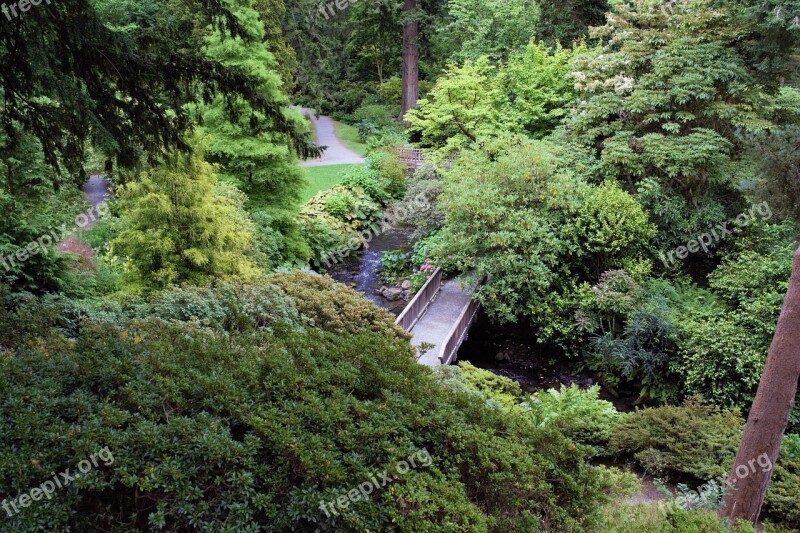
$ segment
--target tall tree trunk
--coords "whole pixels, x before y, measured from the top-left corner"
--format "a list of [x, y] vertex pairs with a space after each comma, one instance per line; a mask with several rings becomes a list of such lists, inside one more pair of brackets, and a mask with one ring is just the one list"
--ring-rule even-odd
[[403, 41], [402, 99], [401, 117], [405, 116], [406, 112], [416, 105], [419, 95], [419, 72], [418, 65], [419, 59], [418, 38], [419, 26], [416, 12], [417, 0], [405, 0], [404, 8]]
[[[800, 249], [795, 253], [791, 277], [773, 340], [769, 350], [765, 366], [728, 482], [734, 485], [724, 500], [720, 515], [732, 519], [744, 519], [755, 523], [759, 516], [775, 462], [778, 458], [782, 438], [786, 428], [789, 415], [793, 407], [800, 378], [800, 291]], [[763, 467], [768, 462], [769, 468]]]

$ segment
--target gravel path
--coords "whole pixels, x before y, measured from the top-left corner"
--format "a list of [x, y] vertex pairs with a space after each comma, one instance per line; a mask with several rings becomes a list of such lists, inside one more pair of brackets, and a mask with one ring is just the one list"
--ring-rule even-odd
[[363, 157], [346, 147], [335, 134], [335, 125], [332, 118], [325, 116], [315, 116], [313, 110], [304, 108], [300, 108], [301, 112], [308, 117], [314, 129], [316, 141], [318, 145], [327, 147], [322, 156], [316, 159], [301, 161], [300, 166], [304, 167], [345, 164], [358, 164], [366, 162]]
[[[103, 202], [104, 202], [109, 189], [108, 181], [104, 177], [97, 175], [92, 175], [86, 183], [81, 187], [87, 200], [91, 205], [93, 209], [97, 212], [97, 206]], [[84, 228], [87, 229], [93, 226], [97, 220], [93, 220]]]

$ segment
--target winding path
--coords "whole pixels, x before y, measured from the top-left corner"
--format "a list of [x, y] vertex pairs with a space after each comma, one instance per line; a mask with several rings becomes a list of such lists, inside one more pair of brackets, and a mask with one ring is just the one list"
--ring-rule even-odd
[[325, 116], [316, 116], [313, 110], [305, 108], [300, 108], [300, 110], [309, 120], [315, 132], [315, 138], [318, 145], [327, 147], [320, 158], [302, 161], [298, 164], [303, 167], [308, 167], [328, 165], [349, 164], [360, 164], [365, 162], [364, 158], [344, 145], [336, 135], [335, 130], [335, 123], [332, 118]]

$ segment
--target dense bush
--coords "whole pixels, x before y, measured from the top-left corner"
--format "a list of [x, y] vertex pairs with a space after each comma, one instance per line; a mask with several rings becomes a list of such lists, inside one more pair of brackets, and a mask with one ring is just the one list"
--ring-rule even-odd
[[717, 516], [715, 512], [706, 510], [685, 510], [678, 506], [670, 506], [664, 513], [657, 505], [625, 504], [609, 508], [606, 512], [602, 530], [617, 533], [641, 533], [645, 532], [676, 533], [754, 533], [758, 531], [749, 522], [741, 521], [735, 525], [731, 526]]
[[768, 514], [780, 523], [793, 528], [800, 529], [800, 472], [800, 435], [792, 434], [784, 437], [779, 457], [775, 465], [765, 502], [765, 509]]
[[185, 154], [176, 152], [164, 156], [161, 166], [145, 174], [138, 182], [129, 184], [125, 189], [123, 199], [123, 215], [120, 222], [120, 234], [112, 243], [112, 252], [126, 259], [125, 268], [126, 280], [131, 290], [147, 291], [164, 288], [172, 284], [189, 283], [204, 283], [215, 277], [243, 279], [253, 275], [256, 269], [253, 263], [246, 255], [251, 248], [254, 237], [253, 225], [245, 211], [241, 198], [215, 187], [217, 182], [211, 165], [200, 158], [199, 153]]
[[574, 384], [568, 387], [563, 385], [559, 390], [552, 389], [538, 392], [522, 405], [528, 412], [536, 425], [542, 427], [552, 426], [557, 428], [565, 435], [576, 442], [593, 446], [599, 452], [604, 452], [614, 429], [623, 417], [610, 402], [599, 399], [600, 388], [597, 384], [584, 391]]
[[400, 161], [399, 155], [393, 147], [389, 146], [378, 149], [372, 150], [367, 159], [367, 163], [370, 168], [375, 170], [377, 176], [390, 198], [396, 199], [402, 198], [406, 191], [408, 169], [406, 165]]
[[792, 227], [765, 224], [748, 228], [750, 233], [737, 239], [735, 245], [723, 253], [721, 265], [707, 277], [714, 298], [705, 297], [703, 305], [694, 305], [677, 315], [680, 335], [680, 360], [675, 369], [681, 376], [689, 393], [700, 393], [719, 406], [748, 409], [758, 384], [788, 283], [793, 253], [796, 246]]
[[581, 328], [590, 333], [590, 341], [583, 351], [584, 359], [582, 364], [601, 378], [606, 386], [613, 389], [622, 384], [632, 384], [638, 388], [642, 397], [654, 397], [664, 400], [677, 400], [677, 377], [668, 369], [676, 349], [676, 327], [673, 322], [672, 307], [664, 292], [673, 288], [669, 283], [649, 280], [639, 284], [626, 270], [611, 270], [602, 274], [599, 283], [584, 291], [583, 303], [576, 316]]
[[[51, 327], [59, 321], [58, 313], [24, 306], [12, 312], [0, 310], [0, 496], [12, 498], [108, 446], [114, 463], [96, 467], [77, 480], [3, 522], [11, 531], [70, 530], [358, 531], [576, 531], [591, 527], [613, 479], [586, 464], [582, 453], [556, 431], [534, 427], [527, 419], [491, 408], [464, 391], [440, 386], [429, 370], [413, 361], [412, 350], [388, 316], [351, 291], [323, 278], [297, 273], [268, 280], [290, 296], [283, 304], [293, 307], [315, 327], [301, 327], [279, 314], [271, 319], [269, 329], [258, 327], [263, 318], [249, 317], [250, 326], [229, 328], [224, 309], [238, 300], [243, 316], [263, 307], [248, 289], [227, 289], [237, 294], [217, 303], [217, 292], [174, 293], [157, 306], [173, 320], [127, 318], [121, 323], [85, 320], [70, 339]], [[333, 516], [319, 507], [384, 471], [393, 472], [398, 462], [424, 447], [430, 455], [430, 465], [412, 470]], [[208, 327], [188, 314], [204, 314]]]
[[370, 239], [375, 233], [380, 231], [382, 218], [382, 205], [359, 185], [344, 185], [340, 184], [318, 194], [304, 205], [300, 214], [300, 224], [303, 229], [303, 234], [309, 245], [312, 253], [312, 262], [316, 267], [340, 260], [361, 246], [364, 241]]
[[435, 252], [436, 258], [447, 258], [465, 270], [476, 269], [478, 277], [489, 279], [475, 293], [492, 318], [509, 322], [523, 316], [533, 319], [538, 340], [558, 343], [572, 351], [584, 335], [574, 316], [591, 283], [596, 283], [604, 269], [629, 267], [641, 273], [648, 271], [648, 261], [642, 255], [653, 232], [642, 209], [629, 194], [610, 184], [590, 185], [581, 174], [563, 166], [565, 148], [547, 142], [510, 138], [501, 143], [486, 143], [481, 150], [464, 152], [448, 174], [440, 205], [446, 216], [440, 244]]
[[347, 173], [342, 180], [341, 184], [349, 188], [360, 187], [365, 191], [373, 198], [383, 203], [390, 198], [385, 189], [385, 183], [382, 182], [376, 172], [371, 168], [367, 166], [360, 166]]
[[506, 408], [515, 408], [524, 397], [519, 383], [511, 379], [476, 367], [467, 361], [462, 361], [456, 366], [447, 366], [437, 367], [437, 371], [441, 374], [443, 382], [451, 386], [456, 386], [472, 392], [484, 399], [491, 402], [496, 402]]
[[648, 471], [677, 477], [689, 475], [696, 481], [703, 481], [713, 478], [726, 477], [735, 455], [741, 437], [744, 421], [738, 411], [724, 411], [705, 404], [697, 397], [687, 399], [682, 406], [666, 406], [642, 409], [626, 415], [613, 431], [610, 442], [610, 451], [631, 455]]
[[408, 180], [404, 198], [396, 204], [393, 212], [397, 215], [395, 219], [398, 224], [410, 226], [415, 228], [415, 235], [419, 237], [426, 236], [444, 225], [444, 215], [438, 204], [438, 199], [444, 188], [444, 182], [442, 177], [429, 163], [417, 169]]

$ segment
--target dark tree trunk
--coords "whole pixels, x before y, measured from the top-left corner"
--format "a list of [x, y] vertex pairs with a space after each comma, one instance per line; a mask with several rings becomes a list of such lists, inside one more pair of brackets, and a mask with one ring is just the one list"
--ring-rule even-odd
[[800, 378], [800, 292], [800, 249], [795, 253], [791, 277], [773, 340], [769, 350], [764, 371], [749, 415], [735, 461], [728, 480], [734, 486], [725, 498], [719, 515], [732, 519], [743, 519], [755, 523], [759, 516], [770, 480], [773, 468], [764, 468], [763, 464], [774, 465], [778, 457], [782, 438], [786, 428], [789, 415], [793, 407]]
[[404, 15], [405, 19], [403, 27], [403, 60], [402, 83], [402, 95], [401, 118], [416, 105], [419, 95], [419, 72], [418, 65], [419, 59], [418, 38], [419, 26], [416, 14], [417, 0], [404, 0]]

